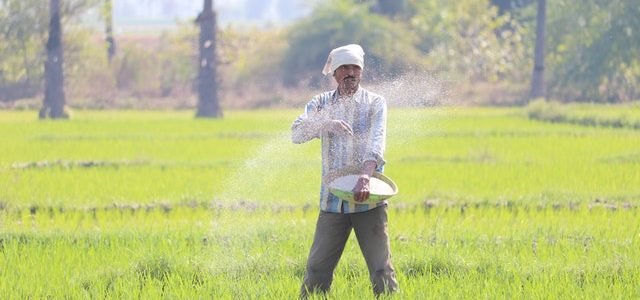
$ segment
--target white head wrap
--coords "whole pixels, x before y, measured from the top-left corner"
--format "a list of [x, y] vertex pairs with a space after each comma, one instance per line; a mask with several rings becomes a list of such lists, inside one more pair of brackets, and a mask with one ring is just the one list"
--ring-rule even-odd
[[333, 74], [334, 71], [342, 65], [349, 65], [347, 64], [358, 65], [362, 70], [364, 67], [364, 52], [361, 46], [356, 44], [350, 44], [332, 50], [329, 55], [326, 63], [322, 71], [323, 75]]

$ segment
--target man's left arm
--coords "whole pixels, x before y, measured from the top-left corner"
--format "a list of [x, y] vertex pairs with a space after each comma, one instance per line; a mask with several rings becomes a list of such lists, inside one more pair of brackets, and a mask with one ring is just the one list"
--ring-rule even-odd
[[386, 100], [382, 97], [380, 97], [375, 99], [372, 104], [372, 110], [370, 116], [370, 129], [367, 147], [364, 156], [363, 161], [373, 160], [377, 163], [376, 170], [381, 171], [385, 163], [384, 156], [386, 140], [387, 110]]
[[354, 192], [354, 198], [356, 202], [362, 202], [368, 200], [370, 193], [369, 182], [371, 177], [376, 169], [381, 170], [383, 165], [385, 164], [384, 156], [386, 135], [386, 126], [387, 110], [385, 98], [378, 98], [374, 103], [373, 109], [371, 115], [371, 123], [370, 136], [365, 154], [364, 161], [362, 165], [357, 183], [353, 190]]

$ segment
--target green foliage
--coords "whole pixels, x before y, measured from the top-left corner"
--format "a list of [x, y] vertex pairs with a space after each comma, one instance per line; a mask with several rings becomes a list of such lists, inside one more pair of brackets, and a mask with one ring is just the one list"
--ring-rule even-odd
[[27, 96], [33, 96], [42, 81], [43, 76], [44, 48], [48, 26], [48, 2], [39, 0], [15, 1], [3, 0], [0, 4], [0, 95], [0, 100], [5, 100]]
[[67, 102], [71, 105], [77, 107], [88, 106], [86, 99], [92, 99], [93, 107], [103, 107], [111, 105], [117, 95], [114, 78], [111, 74], [106, 56], [105, 45], [102, 40], [95, 36], [95, 32], [83, 28], [79, 26], [66, 29], [64, 33], [65, 57], [65, 91], [68, 97]]
[[[636, 1], [628, 0], [618, 0], [596, 5], [596, 17], [601, 14], [602, 22], [596, 26], [602, 27], [602, 33], [591, 42], [586, 44], [584, 48], [578, 50], [576, 56], [582, 60], [582, 65], [570, 67], [566, 74], [566, 82], [573, 83], [578, 88], [585, 88], [584, 97], [599, 95], [603, 96], [603, 100], [611, 102], [618, 101], [627, 101], [634, 100], [640, 97], [640, 88], [638, 84], [640, 80], [640, 59], [638, 55], [638, 49], [640, 49], [640, 7]], [[608, 12], [608, 14], [602, 14], [602, 10]]]
[[[43, 65], [46, 58], [45, 48], [49, 22], [49, 1], [35, 0], [1, 0], [0, 5], [0, 100], [10, 100], [34, 96], [43, 84]], [[96, 6], [99, 0], [69, 0], [63, 1], [62, 14], [63, 26], [73, 24], [82, 13]]]
[[176, 98], [173, 106], [180, 106], [189, 101], [194, 76], [197, 67], [195, 60], [197, 47], [193, 44], [197, 42], [195, 27], [190, 24], [186, 24], [173, 31], [163, 32], [160, 36], [152, 38], [132, 36], [122, 36], [118, 42], [118, 53], [109, 65], [105, 48], [107, 44], [97, 36], [95, 31], [75, 27], [65, 33], [67, 64], [65, 71], [67, 78], [67, 91], [70, 105], [81, 107], [103, 108], [112, 107], [137, 107], [153, 105], [145, 102], [129, 103], [127, 99], [163, 98], [172, 97]]
[[[349, 43], [361, 43], [367, 52], [365, 78], [377, 83], [408, 73], [425, 74], [452, 84], [448, 87], [464, 103], [513, 103], [527, 94], [532, 68], [536, 5], [530, 0], [466, 0], [456, 1], [434, 0], [332, 0], [317, 3], [310, 15], [284, 28], [226, 28], [219, 31], [221, 102], [228, 107], [267, 107], [292, 103], [301, 97], [303, 87], [316, 89], [331, 80], [321, 76], [320, 71], [330, 49]], [[193, 81], [197, 73], [196, 28], [191, 24], [183, 24], [159, 37], [131, 34], [116, 36], [119, 52], [110, 66], [107, 62], [102, 29], [88, 29], [79, 21], [86, 11], [93, 9], [105, 14], [103, 0], [69, 0], [63, 2], [66, 84], [68, 104], [78, 107], [139, 107], [156, 105], [182, 107], [193, 106]], [[640, 7], [632, 0], [596, 0], [574, 1], [549, 1], [547, 8], [547, 49], [545, 74], [550, 96], [557, 99], [596, 102], [629, 102], [640, 98], [640, 60], [636, 54], [639, 47]], [[0, 99], [37, 98], [43, 84], [44, 47], [48, 26], [48, 2], [32, 0], [0, 0]]]
[[366, 51], [364, 77], [375, 78], [391, 77], [401, 74], [412, 67], [418, 67], [421, 63], [414, 47], [414, 36], [406, 31], [405, 25], [401, 23], [395, 23], [384, 17], [371, 13], [368, 6], [355, 4], [347, 0], [333, 0], [319, 5], [312, 14], [292, 26], [289, 38], [289, 48], [284, 57], [284, 67], [289, 71], [283, 75], [286, 84], [294, 84], [304, 81], [300, 79], [311, 77], [311, 84], [318, 84], [321, 79], [320, 71], [325, 63], [330, 50], [336, 47], [352, 43], [361, 44]]
[[218, 36], [219, 42], [219, 55], [221, 63], [219, 70], [222, 78], [221, 83], [223, 90], [223, 104], [227, 107], [233, 108], [244, 107], [255, 107], [276, 105], [279, 101], [279, 95], [282, 88], [281, 77], [287, 72], [283, 67], [283, 55], [287, 47], [287, 42], [284, 30], [279, 29], [239, 28], [228, 26], [220, 31]]
[[179, 97], [185, 97], [191, 89], [195, 75], [197, 72], [196, 55], [197, 32], [196, 28], [190, 24], [186, 23], [179, 26], [177, 30], [163, 33], [158, 42], [158, 48], [151, 51], [159, 56], [159, 60], [160, 74], [159, 78], [160, 86], [160, 95], [164, 97], [170, 96]]
[[522, 80], [529, 75], [529, 70], [521, 68], [527, 64], [526, 45], [522, 40], [522, 29], [519, 23], [508, 14], [498, 15], [498, 9], [486, 1], [467, 0], [463, 1], [421, 0], [415, 0], [413, 4], [417, 10], [414, 16], [410, 21], [412, 30], [416, 32], [420, 39], [419, 47], [426, 55], [429, 65], [435, 66], [438, 70], [475, 81], [485, 81], [494, 82], [498, 81], [517, 82]]
[[[399, 29], [405, 41], [398, 47], [397, 37], [391, 37], [389, 42], [374, 39], [368, 47], [373, 47], [381, 58], [373, 60], [398, 66], [380, 71], [383, 79], [406, 73], [417, 73], [420, 78], [427, 71], [440, 80], [453, 78], [454, 83], [449, 88], [458, 92], [462, 102], [479, 102], [488, 103], [513, 102], [520, 98], [518, 94], [524, 93], [523, 82], [528, 80], [530, 75], [530, 55], [527, 51], [527, 43], [522, 39], [527, 30], [516, 20], [506, 13], [500, 15], [497, 8], [488, 1], [458, 1], [415, 0], [404, 3], [408, 9], [406, 13], [383, 18], [371, 12], [379, 8], [379, 1], [339, 1], [329, 8], [319, 5], [305, 23], [295, 25], [291, 39], [293, 44], [285, 59], [287, 69], [315, 70], [324, 63], [328, 51], [337, 43], [332, 42], [338, 37], [367, 35], [367, 31], [376, 30], [390, 31], [382, 25], [373, 25], [371, 20], [392, 21], [393, 27]], [[319, 81], [319, 75], [311, 76], [307, 73], [291, 73], [289, 80], [311, 79], [312, 83]], [[353, 20], [360, 20], [365, 26], [352, 26]]]
[[[546, 61], [547, 79], [551, 96], [557, 98], [590, 102], [626, 102], [640, 98], [640, 61], [636, 52], [640, 45], [638, 35], [640, 8], [634, 0], [616, 0], [610, 1], [588, 0], [579, 2], [573, 1], [548, 1], [547, 12], [547, 52]], [[527, 27], [534, 28], [535, 5], [520, 12], [522, 20], [529, 20]], [[526, 40], [533, 41], [532, 30]]]

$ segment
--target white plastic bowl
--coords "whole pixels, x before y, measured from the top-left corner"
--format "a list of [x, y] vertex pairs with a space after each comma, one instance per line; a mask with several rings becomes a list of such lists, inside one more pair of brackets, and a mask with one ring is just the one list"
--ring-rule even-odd
[[[370, 179], [369, 185], [370, 189], [370, 194], [368, 199], [362, 202], [356, 202], [364, 204], [367, 203], [376, 203], [390, 198], [398, 193], [398, 187], [390, 178], [379, 172], [374, 172]], [[359, 175], [356, 175], [353, 168], [348, 169], [338, 173], [337, 177], [329, 183], [329, 191], [331, 193], [344, 201], [355, 202], [353, 190], [357, 182]]]

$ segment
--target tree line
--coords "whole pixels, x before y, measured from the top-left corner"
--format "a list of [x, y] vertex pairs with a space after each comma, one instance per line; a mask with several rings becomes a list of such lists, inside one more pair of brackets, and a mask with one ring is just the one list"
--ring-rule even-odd
[[[121, 39], [114, 33], [111, 12], [112, 0], [51, 0], [47, 3], [39, 0], [1, 0], [0, 5], [0, 102], [43, 95], [41, 116], [64, 117], [64, 111], [52, 105], [52, 99], [72, 94], [70, 103], [88, 103], [93, 107], [109, 107], [121, 99], [136, 101], [155, 98], [185, 99], [197, 94], [197, 116], [221, 116], [220, 102], [225, 106], [252, 107], [282, 105], [292, 90], [319, 88], [327, 80], [318, 74], [329, 50], [346, 43], [361, 43], [367, 50], [367, 81], [382, 82], [411, 73], [427, 72], [443, 78], [453, 78], [453, 83], [473, 97], [501, 98], [510, 103], [524, 103], [533, 98], [546, 97], [565, 101], [622, 102], [640, 99], [640, 60], [637, 54], [640, 44], [640, 7], [631, 0], [598, 1], [538, 0], [330, 0], [316, 4], [309, 15], [285, 27], [243, 28], [236, 25], [218, 28], [212, 0], [203, 0], [203, 10], [193, 23], [185, 23], [150, 41], [144, 37]], [[98, 9], [105, 28], [101, 32], [83, 25], [81, 18], [88, 11]]]

